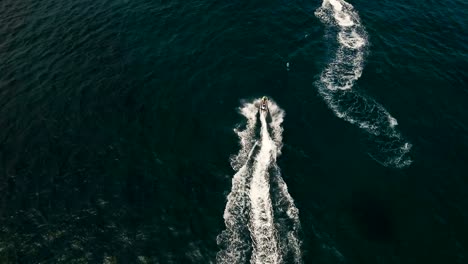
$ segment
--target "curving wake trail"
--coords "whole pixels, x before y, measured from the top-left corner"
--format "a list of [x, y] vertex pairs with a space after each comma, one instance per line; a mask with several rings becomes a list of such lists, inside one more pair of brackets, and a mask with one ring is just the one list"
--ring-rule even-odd
[[389, 114], [385, 108], [373, 100], [352, 90], [355, 83], [360, 77], [363, 71], [366, 48], [368, 43], [367, 34], [360, 21], [359, 15], [350, 4], [342, 0], [324, 0], [321, 7], [316, 10], [315, 15], [326, 25], [327, 35], [331, 42], [336, 41], [337, 45], [336, 55], [322, 73], [317, 85], [321, 94], [331, 110], [339, 117], [365, 130], [369, 135], [372, 142], [369, 155], [377, 161], [386, 166], [400, 168], [408, 166], [412, 163], [409, 154], [412, 145], [407, 142], [396, 129], [397, 120]]
[[[217, 263], [246, 263], [250, 256], [250, 263], [284, 263], [286, 259], [291, 259], [293, 263], [302, 263], [301, 244], [299, 237], [300, 225], [298, 211], [284, 181], [281, 177], [276, 161], [277, 157], [281, 152], [284, 111], [277, 106], [274, 102], [270, 101], [268, 113], [263, 112], [259, 113], [258, 107], [260, 100], [246, 103], [240, 108], [240, 112], [247, 120], [246, 128], [242, 130], [235, 130], [240, 140], [241, 148], [238, 154], [231, 158], [231, 165], [237, 171], [232, 180], [232, 188], [227, 200], [224, 216], [226, 228], [218, 237], [218, 243], [222, 248], [217, 255]], [[256, 128], [259, 116], [260, 122], [260, 135], [256, 136]], [[276, 187], [272, 189], [271, 183]]]

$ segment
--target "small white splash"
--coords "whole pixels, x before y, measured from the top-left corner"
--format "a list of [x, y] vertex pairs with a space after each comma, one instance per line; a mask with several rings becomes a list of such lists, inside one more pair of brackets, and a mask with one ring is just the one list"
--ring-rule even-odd
[[402, 148], [404, 151], [407, 151], [411, 149], [412, 145], [409, 143], [405, 143]]
[[334, 12], [334, 17], [336, 21], [340, 26], [345, 27], [350, 27], [354, 25], [355, 25], [352, 18], [354, 14], [352, 12], [348, 12], [350, 8], [349, 9], [350, 5], [349, 4], [343, 1], [339, 0], [329, 0], [328, 2], [332, 5]]
[[388, 117], [390, 124], [391, 127], [393, 128], [398, 125], [397, 119], [396, 119], [389, 115]]

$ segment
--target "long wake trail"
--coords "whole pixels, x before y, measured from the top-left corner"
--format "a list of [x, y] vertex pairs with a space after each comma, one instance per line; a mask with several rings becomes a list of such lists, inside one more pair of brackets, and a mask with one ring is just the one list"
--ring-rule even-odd
[[322, 5], [314, 12], [326, 27], [328, 43], [337, 43], [335, 56], [323, 71], [317, 84], [320, 93], [331, 110], [340, 118], [365, 130], [371, 139], [369, 155], [380, 163], [386, 166], [400, 168], [408, 166], [412, 163], [409, 154], [412, 146], [401, 135], [396, 128], [397, 120], [389, 114], [385, 108], [373, 100], [357, 92], [352, 89], [355, 83], [360, 77], [363, 71], [366, 49], [368, 42], [367, 34], [360, 21], [359, 15], [354, 9], [352, 5], [342, 0], [323, 0]]
[[253, 174], [250, 191], [251, 207], [252, 205], [251, 215], [251, 219], [249, 227], [254, 245], [252, 259], [251, 263], [280, 263], [281, 257], [278, 252], [277, 235], [273, 220], [273, 210], [271, 202], [270, 193], [269, 173], [268, 170], [273, 158], [275, 155], [275, 146], [269, 135], [266, 119], [266, 114], [260, 113], [261, 127], [261, 146], [255, 161]]
[[251, 161], [251, 157], [256, 146], [255, 135], [255, 129], [257, 122], [256, 112], [258, 111], [255, 105], [251, 103], [247, 103], [240, 108], [240, 112], [247, 120], [246, 128], [243, 131], [237, 128], [234, 130], [239, 138], [241, 147], [237, 155], [231, 157], [231, 165], [233, 169], [237, 171], [233, 177], [231, 191], [228, 196], [224, 214], [224, 221], [227, 228], [217, 237], [217, 244], [225, 248], [217, 253], [217, 263], [221, 263], [225, 264], [232, 263], [246, 263], [249, 255], [251, 252], [250, 237], [248, 229], [249, 220], [250, 204], [248, 193], [249, 186], [247, 181], [251, 173], [251, 167], [248, 163]]
[[[301, 243], [299, 237], [300, 224], [298, 211], [284, 181], [281, 177], [276, 160], [281, 151], [284, 111], [273, 102], [269, 101], [269, 112], [259, 112], [258, 107], [261, 100], [254, 100], [243, 105], [240, 109], [240, 113], [248, 120], [244, 130], [234, 129], [239, 137], [241, 147], [238, 154], [231, 158], [231, 165], [237, 171], [232, 180], [232, 188], [227, 200], [224, 216], [226, 228], [218, 237], [218, 244], [222, 248], [217, 255], [217, 263], [247, 263], [249, 257], [252, 264], [269, 263], [302, 263]], [[256, 135], [256, 126], [260, 123], [260, 135]], [[272, 188], [270, 182], [276, 187]]]

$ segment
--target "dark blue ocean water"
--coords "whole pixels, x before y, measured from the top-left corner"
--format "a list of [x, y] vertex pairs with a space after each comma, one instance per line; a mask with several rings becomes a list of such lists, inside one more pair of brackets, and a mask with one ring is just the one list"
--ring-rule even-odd
[[[428, 1], [377, 1], [349, 0], [360, 23], [356, 29], [366, 44], [357, 48], [340, 50], [339, 34], [350, 27], [320, 20], [316, 13], [322, 1], [94, 0], [0, 0], [0, 263], [214, 263], [221, 248], [216, 239], [225, 228], [223, 215], [234, 172], [230, 165], [230, 157], [239, 151], [239, 140], [233, 129], [246, 121], [237, 111], [242, 102], [268, 95], [285, 111], [282, 153], [277, 162], [299, 213], [303, 263], [468, 263], [468, 108], [468, 3], [462, 0]], [[344, 91], [324, 91], [323, 73], [330, 68], [332, 84], [351, 78], [352, 89]], [[394, 127], [387, 114], [398, 121]]]

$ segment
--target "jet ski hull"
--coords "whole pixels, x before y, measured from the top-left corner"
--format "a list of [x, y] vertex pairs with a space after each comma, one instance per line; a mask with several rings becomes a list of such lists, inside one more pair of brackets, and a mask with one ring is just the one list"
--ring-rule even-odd
[[260, 105], [260, 111], [263, 112], [268, 112], [268, 99], [265, 97], [263, 97], [261, 102]]

